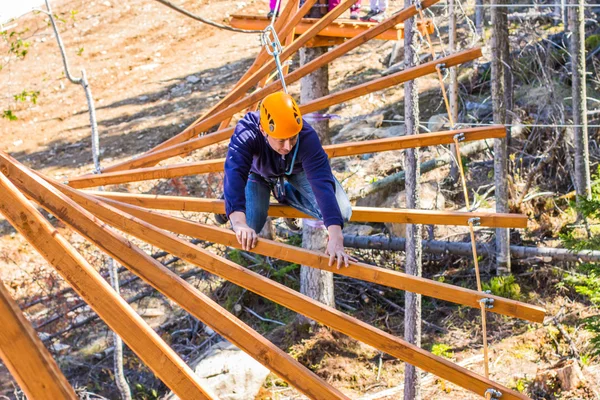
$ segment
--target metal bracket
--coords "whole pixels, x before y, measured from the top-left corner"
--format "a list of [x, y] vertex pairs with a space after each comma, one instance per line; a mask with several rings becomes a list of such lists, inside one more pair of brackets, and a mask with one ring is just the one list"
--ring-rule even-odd
[[499, 400], [501, 396], [502, 398], [502, 393], [496, 389], [490, 388], [485, 391], [484, 395], [487, 399], [487, 395], [490, 394], [490, 400]]
[[481, 224], [481, 222], [480, 217], [473, 217], [468, 219], [468, 223], [472, 224], [474, 226], [480, 226]]
[[490, 298], [483, 298], [478, 301], [483, 304], [485, 304], [484, 305], [486, 309], [490, 309], [494, 308], [494, 299]]
[[457, 134], [453, 137], [456, 141], [461, 142], [465, 141], [465, 134], [462, 132]]
[[436, 68], [441, 69], [439, 70], [443, 70], [447, 69], [446, 64], [444, 63], [438, 63], [440, 64], [436, 64]]
[[422, 11], [422, 7], [421, 0], [414, 0], [414, 4], [416, 9], [420, 11], [421, 9]]

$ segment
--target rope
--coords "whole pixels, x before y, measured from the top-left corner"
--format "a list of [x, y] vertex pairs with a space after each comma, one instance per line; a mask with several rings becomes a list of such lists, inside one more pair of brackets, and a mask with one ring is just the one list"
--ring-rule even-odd
[[198, 21], [209, 25], [217, 28], [240, 33], [249, 33], [254, 34], [263, 32], [260, 30], [250, 30], [240, 29], [225, 25], [221, 24], [215, 22], [196, 15], [166, 0], [154, 0], [170, 8], [191, 18]]
[[[455, 145], [457, 161], [467, 210], [471, 210], [465, 175], [460, 152], [460, 139], [465, 135], [458, 134], [453, 137]], [[485, 377], [489, 379], [489, 359], [487, 335], [486, 312], [486, 303], [483, 298], [480, 303], [482, 326], [484, 361]], [[468, 223], [470, 235], [474, 265], [476, 274], [477, 290], [482, 293], [482, 289], [474, 229], [475, 219], [469, 219]], [[446, 109], [450, 125], [454, 129], [456, 125], [452, 115], [451, 109], [441, 70], [444, 66], [438, 63], [436, 70]], [[435, 60], [436, 56], [432, 41], [429, 32], [425, 29], [425, 35], [433, 60]], [[425, 26], [425, 19], [422, 8], [420, 4], [420, 0], [416, 0], [416, 7], [419, 13], [419, 18], [422, 26]]]

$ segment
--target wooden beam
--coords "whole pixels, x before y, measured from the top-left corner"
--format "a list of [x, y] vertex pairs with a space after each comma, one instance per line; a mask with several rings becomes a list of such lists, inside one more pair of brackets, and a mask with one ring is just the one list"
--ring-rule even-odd
[[[265, 97], [268, 93], [248, 101], [246, 99], [254, 96], [249, 96], [218, 112], [212, 113], [199, 123], [162, 143], [150, 151], [155, 151], [189, 139], [198, 134], [208, 129], [256, 102]], [[330, 11], [298, 38], [289, 46], [283, 49], [280, 59], [283, 62], [290, 57], [328, 25], [354, 4], [351, 0], [344, 0], [331, 11]], [[260, 79], [268, 73], [276, 68], [275, 60], [272, 58], [266, 62], [244, 82], [235, 88], [229, 93], [230, 98], [240, 98], [249, 90], [260, 81]], [[281, 83], [279, 80], [268, 86], [271, 87], [275, 84], [281, 89]], [[293, 83], [286, 76], [286, 83]], [[265, 88], [256, 93], [261, 93], [265, 92]]]
[[[366, 31], [378, 23], [344, 19], [337, 19], [318, 33], [320, 37], [342, 38], [346, 39], [354, 37]], [[263, 30], [271, 21], [265, 16], [233, 14], [231, 17], [230, 25], [234, 27], [242, 29]], [[396, 41], [404, 38], [404, 28], [403, 24], [397, 24], [383, 33], [375, 37], [376, 40], [387, 40]], [[307, 31], [318, 20], [313, 18], [303, 18], [296, 26], [296, 33], [301, 34]], [[422, 35], [427, 33], [431, 34], [435, 31], [433, 23], [429, 18], [424, 21], [417, 21], [417, 28]]]
[[377, 91], [409, 81], [436, 72], [436, 66], [442, 64], [450, 67], [474, 60], [482, 56], [481, 48], [473, 48], [438, 59], [386, 76], [343, 90], [339, 91], [304, 104], [300, 107], [302, 113], [308, 113], [323, 109], [333, 105], [337, 104]]
[[[214, 398], [201, 385], [198, 377], [162, 339], [110, 286], [100, 275], [39, 212], [15, 187], [4, 175], [0, 174], [0, 211], [7, 219], [38, 251], [61, 275], [74, 289], [107, 324], [173, 392], [181, 398], [190, 398], [207, 399]], [[51, 386], [49, 382], [36, 371], [31, 372], [25, 379], [33, 386], [36, 382]], [[26, 359], [27, 352], [19, 346], [20, 356]], [[49, 399], [61, 399], [61, 396], [50, 396]], [[61, 383], [60, 378], [51, 382]], [[33, 346], [28, 350], [35, 351]], [[31, 396], [33, 400], [38, 396]]]
[[[491, 227], [526, 228], [528, 217], [521, 214], [510, 214], [474, 212], [446, 211], [361, 207], [353, 207], [352, 214], [350, 221], [355, 222], [376, 222], [399, 223], [426, 224], [467, 226], [470, 218], [478, 218], [481, 226]], [[115, 192], [94, 192], [88, 192], [93, 195], [151, 209], [215, 213], [225, 214], [224, 200], [179, 196], [171, 196], [123, 193]], [[269, 216], [291, 218], [313, 218], [289, 206], [276, 203], [271, 203], [269, 210]]]
[[[419, 11], [412, 5], [366, 31], [329, 51], [325, 54], [297, 69], [286, 77], [286, 83], [290, 84], [324, 65], [329, 63], [401, 22], [416, 15]], [[191, 128], [185, 130], [153, 149], [153, 151], [185, 141], [209, 129], [214, 125], [227, 118], [276, 91], [281, 89], [281, 82], [276, 81], [261, 90], [238, 101], [226, 108], [211, 115]], [[282, 61], [288, 58], [304, 44], [318, 33], [312, 30], [319, 31], [331, 21], [318, 25], [338, 10], [344, 10], [350, 7], [346, 1], [339, 5], [299, 38], [289, 48], [285, 48], [281, 56]], [[245, 93], [263, 77], [264, 70], [272, 71], [276, 63], [272, 60], [255, 73], [243, 84], [234, 90], [236, 96]], [[420, 4], [422, 8], [427, 8], [440, 0], [423, 0]]]
[[17, 305], [0, 279], [0, 320], [2, 324], [0, 331], [0, 358], [23, 392], [29, 399], [44, 400], [75, 400], [79, 399], [54, 360], [39, 338], [36, 332]]
[[55, 186], [96, 216], [114, 227], [164, 250], [203, 269], [310, 318], [400, 359], [483, 396], [486, 390], [492, 388], [501, 392], [503, 399], [527, 399], [527, 397], [500, 385], [394, 336], [347, 315], [241, 266], [198, 247], [103, 202], [94, 197], [48, 179]]
[[[479, 309], [481, 298], [492, 298], [494, 302], [494, 307], [488, 311], [536, 322], [543, 322], [545, 313], [543, 308], [500, 297], [407, 274], [362, 263], [351, 263], [350, 267], [340, 269], [328, 266], [329, 257], [320, 253], [260, 238], [257, 245], [252, 251], [255, 253], [313, 267], [342, 275], [428, 296]], [[104, 201], [113, 206], [146, 222], [165, 230], [203, 240], [241, 249], [234, 233], [230, 230], [203, 224], [164, 214], [105, 198]]]
[[59, 219], [76, 230], [82, 235], [163, 294], [173, 300], [192, 315], [205, 323], [216, 331], [311, 399], [347, 399], [347, 397], [300, 364], [290, 356], [224, 309], [201, 292], [130, 242], [102, 223], [91, 214], [58, 191], [47, 182], [5, 153], [0, 151], [0, 169], [18, 188]]

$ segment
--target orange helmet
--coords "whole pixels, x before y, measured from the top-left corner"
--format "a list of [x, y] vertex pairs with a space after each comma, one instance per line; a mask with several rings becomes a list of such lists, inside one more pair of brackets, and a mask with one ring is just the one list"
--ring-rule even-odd
[[298, 107], [291, 95], [280, 91], [271, 94], [265, 97], [261, 103], [260, 108], [260, 123], [264, 131], [269, 135], [277, 139], [286, 139], [297, 135], [303, 127], [302, 117]]

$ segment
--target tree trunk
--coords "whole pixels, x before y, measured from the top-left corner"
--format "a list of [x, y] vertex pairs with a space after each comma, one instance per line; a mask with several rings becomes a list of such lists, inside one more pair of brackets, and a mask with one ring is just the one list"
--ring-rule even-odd
[[[306, 266], [302, 266], [300, 276], [300, 292], [329, 306], [335, 306], [333, 277], [332, 273], [316, 269]], [[301, 104], [329, 94], [328, 83], [328, 67], [324, 66], [301, 79]], [[327, 231], [322, 223], [316, 224], [314, 220], [304, 219], [303, 224], [303, 238], [302, 242], [303, 248], [324, 252], [327, 244]], [[306, 119], [315, 128], [323, 143], [329, 143], [329, 121], [318, 119], [311, 120], [309, 115]], [[327, 47], [316, 47], [314, 48], [302, 48], [300, 54], [300, 64], [303, 65], [327, 52]]]
[[[505, 75], [509, 71], [504, 67], [507, 60], [503, 59], [505, 44], [508, 40], [507, 13], [506, 7], [491, 7], [492, 35], [492, 80], [491, 78], [494, 124], [506, 124], [506, 118]], [[508, 199], [507, 161], [508, 157], [507, 139], [495, 139], [494, 148], [494, 167], [496, 202], [496, 212], [505, 213], [509, 212]], [[508, 228], [497, 228], [496, 233], [496, 265], [498, 274], [509, 274], [511, 269], [510, 262], [509, 232]], [[505, 5], [505, 0], [492, 0], [491, 5]]]
[[483, 33], [485, 14], [484, 1], [482, 0], [475, 0], [475, 17], [476, 33], [481, 37], [483, 37]]
[[586, 86], [586, 72], [585, 51], [584, 0], [570, 0], [571, 7], [569, 16], [571, 33], [570, 43], [572, 84], [573, 119], [574, 129], [573, 127], [575, 153], [574, 158], [575, 180], [577, 197], [577, 201], [580, 202], [581, 198], [591, 198], [591, 183], [589, 165], [589, 155], [587, 121]]
[[[449, 72], [450, 76], [449, 91], [449, 100], [451, 117], [455, 125], [458, 123], [458, 90], [457, 67], [450, 67]], [[455, 4], [454, 0], [448, 0], [449, 32], [449, 53], [452, 54], [456, 52], [456, 19]], [[457, 163], [452, 163], [450, 169], [450, 175], [453, 182], [457, 182], [459, 177], [458, 167]], [[456, 147], [453, 143], [450, 147], [452, 154], [456, 154]], [[454, 125], [451, 129], [455, 129]]]
[[[407, 208], [419, 208], [420, 200], [419, 175], [420, 177], [419, 148], [405, 150], [404, 171], [405, 169], [406, 203]], [[421, 296], [414, 293], [405, 292], [405, 340], [420, 347], [421, 339]], [[421, 225], [406, 224], [406, 252], [405, 269], [406, 273], [418, 276], [422, 275]], [[418, 134], [419, 119], [418, 98], [418, 92], [415, 80], [405, 82], [405, 119], [406, 135]], [[404, 46], [405, 68], [414, 67], [418, 62], [417, 48], [418, 44], [414, 17], [405, 21], [405, 35]], [[419, 371], [413, 366], [407, 363], [405, 369], [405, 381], [404, 400], [421, 400], [421, 389]], [[413, 2], [410, 0], [405, 0], [405, 7], [409, 7]]]

